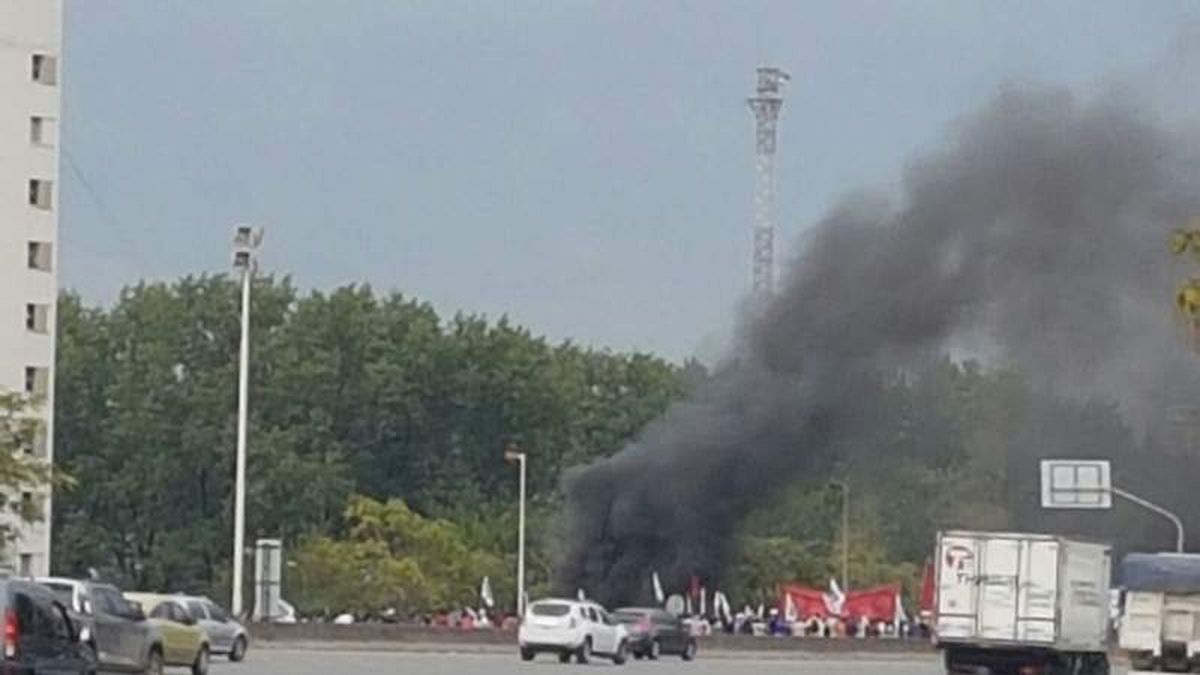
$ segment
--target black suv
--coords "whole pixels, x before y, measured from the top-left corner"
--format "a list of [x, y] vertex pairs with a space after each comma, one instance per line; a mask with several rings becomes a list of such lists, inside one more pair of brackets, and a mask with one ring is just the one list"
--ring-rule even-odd
[[636, 659], [646, 658], [654, 660], [666, 654], [678, 655], [687, 661], [694, 659], [697, 652], [697, 643], [688, 628], [680, 618], [666, 611], [655, 608], [623, 608], [615, 611], [613, 615], [620, 623], [625, 624], [628, 634], [630, 650]]
[[0, 607], [3, 616], [2, 647], [0, 654], [0, 673], [18, 672], [33, 675], [95, 675], [97, 666], [91, 651], [81, 640], [63, 605], [50, 590], [30, 581], [3, 578], [0, 582]]
[[101, 670], [108, 672], [131, 672], [158, 675], [162, 673], [164, 660], [163, 643], [159, 630], [147, 620], [140, 606], [126, 599], [118, 588], [110, 584], [65, 578], [47, 577], [36, 581], [53, 592], [81, 633], [82, 641], [93, 650]]

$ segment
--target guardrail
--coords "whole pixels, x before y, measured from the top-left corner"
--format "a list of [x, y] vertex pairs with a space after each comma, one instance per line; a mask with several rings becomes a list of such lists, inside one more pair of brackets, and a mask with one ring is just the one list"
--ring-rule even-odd
[[[250, 627], [252, 637], [257, 641], [276, 643], [338, 643], [395, 647], [401, 649], [407, 644], [414, 645], [444, 644], [450, 647], [460, 646], [513, 645], [516, 639], [514, 633], [500, 630], [478, 630], [472, 631], [401, 624], [377, 624], [371, 623], [344, 625], [325, 623], [302, 623], [298, 624], [256, 624]], [[699, 638], [701, 649], [756, 652], [773, 651], [787, 651], [825, 653], [842, 653], [917, 654], [933, 652], [933, 647], [928, 641], [916, 639], [840, 639], [761, 637], [719, 634]]]

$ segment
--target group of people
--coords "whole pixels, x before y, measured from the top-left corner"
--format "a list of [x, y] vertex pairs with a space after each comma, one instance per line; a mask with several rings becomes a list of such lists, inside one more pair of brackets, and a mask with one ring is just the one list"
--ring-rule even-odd
[[462, 630], [484, 630], [496, 628], [502, 630], [515, 631], [520, 622], [515, 614], [503, 614], [494, 618], [489, 615], [486, 609], [482, 608], [478, 609], [465, 608], [461, 610], [420, 615], [417, 620], [418, 624], [426, 627], [451, 628]]
[[805, 619], [791, 620], [776, 609], [771, 609], [765, 618], [749, 612], [736, 614], [730, 632], [744, 635], [816, 638], [913, 638], [928, 639], [931, 633], [929, 624], [921, 617], [912, 622], [906, 619], [898, 621], [872, 621], [866, 617], [811, 616]]

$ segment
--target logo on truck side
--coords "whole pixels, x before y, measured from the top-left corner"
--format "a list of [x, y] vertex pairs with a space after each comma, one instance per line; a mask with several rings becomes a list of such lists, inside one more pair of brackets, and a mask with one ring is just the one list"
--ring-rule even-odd
[[973, 566], [975, 554], [973, 550], [965, 546], [955, 545], [945, 549], [945, 567], [954, 574], [959, 583], [966, 583], [972, 579]]

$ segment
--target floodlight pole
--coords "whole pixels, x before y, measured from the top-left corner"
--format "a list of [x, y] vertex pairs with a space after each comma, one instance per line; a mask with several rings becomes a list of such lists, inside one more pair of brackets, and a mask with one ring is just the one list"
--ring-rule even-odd
[[506, 445], [504, 456], [505, 460], [519, 465], [519, 504], [518, 529], [517, 582], [517, 599], [516, 608], [518, 621], [523, 623], [525, 618], [525, 545], [526, 509], [527, 454], [518, 450], [516, 444], [510, 443]]
[[842, 526], [842, 552], [841, 571], [842, 593], [848, 592], [849, 586], [848, 582], [849, 560], [849, 540], [850, 536], [849, 523], [849, 510], [850, 490], [848, 482], [833, 480], [828, 483], [841, 491], [842, 501], [841, 508]]
[[1176, 527], [1176, 552], [1184, 553], [1185, 535], [1183, 523], [1177, 515], [1166, 509], [1156, 504], [1115, 486], [1110, 488], [1110, 492], [1114, 495], [1125, 499], [1133, 503], [1168, 519]]

